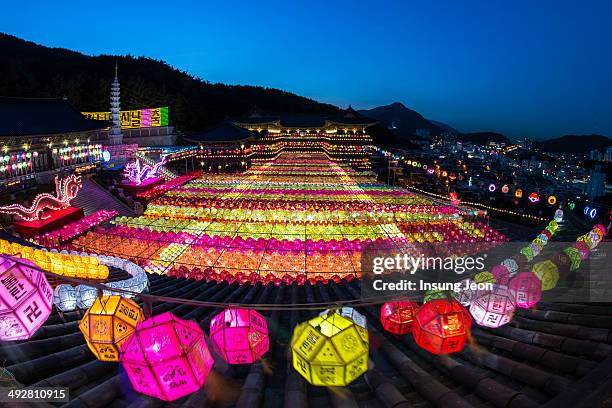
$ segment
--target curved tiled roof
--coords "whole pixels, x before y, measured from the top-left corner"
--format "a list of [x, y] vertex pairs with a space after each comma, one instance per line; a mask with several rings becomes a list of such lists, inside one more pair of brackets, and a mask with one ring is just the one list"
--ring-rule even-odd
[[253, 132], [238, 126], [230, 122], [224, 122], [212, 128], [204, 131], [198, 132], [185, 136], [185, 139], [196, 143], [199, 142], [221, 142], [245, 140], [254, 136]]
[[67, 100], [60, 98], [24, 98], [0, 97], [0, 137], [10, 137], [36, 135], [47, 135], [99, 130], [109, 127], [107, 122], [88, 119], [75, 109]]
[[[373, 306], [360, 309], [368, 319], [370, 338], [370, 370], [347, 388], [337, 389], [310, 386], [292, 367], [286, 350], [294, 326], [317, 313], [308, 311], [264, 312], [268, 320], [271, 338], [271, 348], [264, 358], [252, 365], [229, 366], [217, 358], [213, 374], [202, 390], [174, 402], [170, 406], [261, 407], [430, 407], [512, 407], [559, 406], [599, 406], [612, 391], [610, 375], [612, 368], [612, 307], [600, 305], [540, 303], [536, 310], [521, 310], [509, 325], [496, 329], [473, 328], [473, 341], [462, 352], [448, 356], [435, 356], [418, 347], [410, 336], [395, 336], [383, 331], [379, 322], [379, 309]], [[87, 347], [78, 327], [82, 312], [71, 312], [61, 315], [54, 312], [42, 329], [29, 341], [0, 346], [0, 360], [17, 381], [25, 385], [70, 387], [70, 407], [151, 407], [164, 406], [163, 402], [133, 392], [126, 376], [118, 364], [97, 361]], [[299, 285], [230, 284], [180, 279], [164, 276], [150, 275], [151, 294], [219, 302], [272, 303], [333, 302], [340, 299], [358, 298], [361, 294], [359, 280]], [[210, 320], [219, 310], [164, 303], [153, 305], [153, 315], [169, 311], [182, 318], [196, 320], [207, 333]]]

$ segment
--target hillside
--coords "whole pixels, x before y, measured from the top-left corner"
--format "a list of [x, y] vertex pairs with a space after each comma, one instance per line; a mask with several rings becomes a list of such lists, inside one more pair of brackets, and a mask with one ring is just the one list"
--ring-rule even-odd
[[418, 129], [427, 129], [431, 135], [441, 134], [444, 130], [441, 127], [430, 122], [417, 112], [408, 108], [401, 103], [396, 102], [389, 105], [381, 106], [372, 109], [359, 111], [362, 115], [378, 120], [382, 124], [388, 127], [401, 139], [414, 139]]
[[534, 147], [538, 148], [541, 150], [552, 153], [561, 153], [565, 152], [578, 153], [588, 153], [592, 150], [597, 149], [604, 154], [607, 147], [612, 146], [612, 139], [605, 136], [592, 134], [594, 135], [568, 135], [539, 142], [534, 143]]
[[119, 66], [122, 109], [134, 109], [144, 107], [169, 106], [171, 123], [184, 131], [199, 130], [219, 122], [227, 116], [240, 116], [256, 105], [265, 111], [297, 113], [336, 113], [339, 109], [332, 105], [324, 104], [277, 89], [249, 86], [232, 86], [220, 84], [212, 84], [170, 66], [165, 62], [143, 57], [102, 55], [93, 57], [65, 49], [44, 47], [0, 32], [0, 95], [28, 97], [57, 97], [66, 96], [73, 105], [83, 111], [102, 111], [108, 109], [110, 85], [113, 76], [115, 61]]

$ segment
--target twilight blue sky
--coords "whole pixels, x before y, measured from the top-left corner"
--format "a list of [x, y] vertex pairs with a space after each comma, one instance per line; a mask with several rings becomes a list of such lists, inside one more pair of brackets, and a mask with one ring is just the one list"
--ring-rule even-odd
[[598, 133], [612, 136], [612, 1], [520, 0], [364, 1], [313, 0], [307, 1], [163, 1], [101, 2], [3, 0], [0, 30], [48, 46], [68, 48], [91, 55], [103, 53], [142, 55], [164, 60], [170, 64], [212, 82], [259, 85], [279, 88], [336, 105], [369, 108], [398, 101], [432, 119], [445, 122], [463, 131], [494, 130], [515, 137], [545, 138], [571, 133]]

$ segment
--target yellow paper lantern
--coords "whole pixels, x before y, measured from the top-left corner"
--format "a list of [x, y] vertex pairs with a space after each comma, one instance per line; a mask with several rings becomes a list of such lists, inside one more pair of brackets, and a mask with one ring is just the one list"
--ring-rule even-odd
[[346, 386], [367, 371], [369, 342], [367, 330], [351, 320], [332, 311], [332, 312], [314, 318], [297, 326], [294, 331], [291, 344], [294, 368], [310, 383], [317, 386]]
[[119, 351], [123, 343], [132, 335], [137, 323], [143, 320], [143, 310], [132, 300], [119, 296], [114, 295], [98, 297], [90, 308], [86, 312], [79, 325], [79, 327], [85, 338], [88, 346], [94, 355], [101, 361], [119, 361]]
[[557, 265], [550, 260], [539, 262], [533, 265], [532, 272], [541, 280], [542, 284], [542, 290], [544, 291], [549, 290], [555, 287], [559, 279], [559, 273]]

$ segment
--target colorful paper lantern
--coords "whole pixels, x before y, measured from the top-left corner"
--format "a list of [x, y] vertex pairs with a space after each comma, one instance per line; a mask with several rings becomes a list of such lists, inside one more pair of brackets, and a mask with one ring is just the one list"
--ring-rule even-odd
[[537, 263], [533, 265], [532, 272], [541, 280], [542, 286], [542, 290], [545, 291], [549, 290], [553, 288], [557, 285], [559, 278], [559, 274], [558, 267], [550, 260], [546, 260]]
[[50, 315], [52, 308], [53, 291], [43, 272], [39, 271], [34, 263], [25, 259], [16, 258], [0, 253], [0, 341], [27, 340], [44, 324]]
[[76, 309], [76, 293], [75, 288], [68, 284], [61, 284], [56, 286], [54, 290], [53, 303], [59, 311], [65, 312], [70, 311]]
[[384, 329], [394, 334], [401, 335], [409, 333], [412, 331], [412, 327], [418, 307], [417, 303], [410, 301], [396, 301], [384, 303], [381, 308], [380, 315], [381, 323]]
[[479, 290], [470, 304], [470, 312], [475, 322], [481, 326], [490, 327], [494, 328], [499, 327], [509, 322], [515, 309], [515, 299], [509, 291], [506, 285], [493, 284], [493, 290]]
[[510, 274], [510, 276], [514, 276], [518, 271], [518, 266], [517, 262], [513, 259], [509, 258], [502, 261], [501, 265], [505, 266], [508, 270]]
[[76, 307], [82, 309], [86, 309], [90, 307], [94, 302], [98, 296], [98, 292], [95, 288], [85, 285], [79, 285], [75, 287], [76, 303]]
[[556, 222], [560, 222], [562, 221], [564, 217], [564, 213], [562, 209], [560, 208], [556, 210], [554, 215], [554, 219]]
[[172, 314], [168, 312], [138, 323], [133, 334], [122, 346], [120, 360], [135, 391], [166, 401], [173, 401], [196, 391], [202, 387], [211, 371], [214, 362], [205, 342], [204, 334], [197, 323], [177, 318]]
[[459, 290], [451, 292], [452, 296], [464, 306], [469, 306], [476, 292], [476, 290], [470, 288], [473, 283], [476, 283], [470, 278], [459, 281], [460, 288]]
[[473, 278], [474, 282], [479, 283], [495, 283], [496, 281], [495, 277], [493, 276], [491, 272], [485, 271], [484, 271], [476, 274], [475, 274]]
[[437, 290], [427, 290], [425, 293], [423, 301], [425, 303], [437, 299], [447, 299], [451, 296], [450, 295], [448, 291], [440, 290], [435, 289]]
[[574, 247], [568, 247], [563, 251], [570, 259], [570, 271], [574, 271], [580, 267], [581, 261], [580, 251]]
[[132, 300], [119, 296], [113, 295], [111, 296], [103, 296], [96, 299], [92, 305], [85, 313], [79, 325], [79, 328], [83, 334], [89, 348], [99, 361], [119, 361], [119, 352], [123, 343], [129, 339], [138, 323], [143, 320], [143, 313], [141, 308]]
[[508, 288], [515, 300], [516, 307], [525, 308], [530, 308], [536, 304], [541, 299], [542, 284], [539, 278], [531, 272], [521, 272], [511, 279]]
[[349, 319], [334, 312], [331, 312], [324, 316], [320, 315], [306, 322], [301, 323], [295, 328], [291, 342], [294, 367], [310, 384], [320, 386], [346, 386], [367, 371], [369, 343], [367, 330]]
[[449, 300], [437, 299], [424, 304], [417, 313], [413, 327], [413, 334], [416, 344], [428, 351], [434, 354], [447, 354], [457, 352], [462, 350], [469, 335], [471, 326], [471, 319], [466, 309], [457, 301], [453, 299]]
[[269, 340], [267, 323], [264, 317], [254, 310], [232, 308], [228, 308], [216, 315], [210, 322], [210, 336], [213, 347], [229, 364], [247, 364], [252, 363], [258, 359], [269, 350]]
[[510, 272], [506, 266], [499, 264], [501, 265], [496, 265], [492, 267], [491, 272], [491, 273], [495, 278], [497, 283], [501, 284], [502, 285], [506, 285], [508, 281], [510, 276]]

